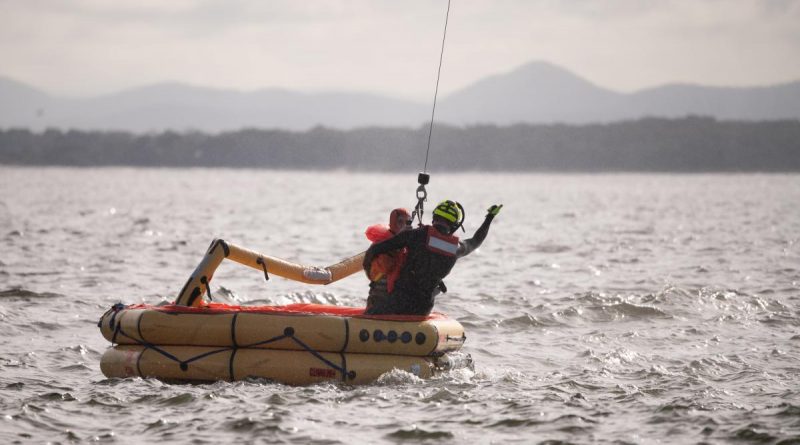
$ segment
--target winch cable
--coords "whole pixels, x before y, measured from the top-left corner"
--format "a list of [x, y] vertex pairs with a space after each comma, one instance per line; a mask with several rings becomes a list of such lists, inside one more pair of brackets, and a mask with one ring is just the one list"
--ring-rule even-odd
[[448, 0], [447, 10], [445, 20], [439, 63], [437, 74], [434, 96], [427, 145], [425, 160], [423, 171], [418, 176], [418, 181], [419, 185], [416, 191], [417, 203], [411, 217], [410, 222], [417, 218], [419, 226], [423, 225], [422, 218], [424, 211], [424, 203], [427, 199], [427, 192], [425, 187], [429, 182], [429, 175], [427, 171], [430, 150], [437, 98], [444, 52], [451, 0]]

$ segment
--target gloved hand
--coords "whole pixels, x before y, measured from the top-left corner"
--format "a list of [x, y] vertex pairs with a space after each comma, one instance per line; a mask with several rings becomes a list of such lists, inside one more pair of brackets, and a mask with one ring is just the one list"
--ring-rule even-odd
[[493, 205], [489, 208], [487, 210], [487, 217], [490, 216], [494, 217], [495, 216], [499, 213], [503, 206], [502, 204], [498, 205]]

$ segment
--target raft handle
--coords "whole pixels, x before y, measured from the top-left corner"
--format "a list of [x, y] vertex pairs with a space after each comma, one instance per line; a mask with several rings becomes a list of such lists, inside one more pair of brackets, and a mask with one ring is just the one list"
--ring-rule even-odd
[[264, 261], [263, 257], [259, 257], [256, 262], [262, 266], [264, 273], [265, 281], [269, 281], [269, 277], [268, 275], [266, 262]]
[[213, 301], [210, 290], [210, 285], [209, 280], [205, 277], [207, 276], [202, 276], [200, 279], [201, 284], [203, 284], [206, 288], [207, 294], [209, 301]]

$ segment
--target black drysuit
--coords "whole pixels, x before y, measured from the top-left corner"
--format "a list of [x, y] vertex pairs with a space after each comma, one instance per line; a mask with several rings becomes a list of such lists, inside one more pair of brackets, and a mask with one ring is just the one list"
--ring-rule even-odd
[[494, 216], [488, 214], [483, 223], [472, 238], [462, 241], [443, 232], [440, 226], [424, 226], [402, 232], [387, 240], [374, 244], [367, 250], [363, 266], [368, 271], [373, 258], [377, 255], [401, 249], [406, 247], [408, 253], [392, 292], [387, 298], [368, 308], [365, 314], [372, 315], [398, 314], [409, 315], [428, 315], [433, 308], [435, 296], [443, 278], [447, 276], [459, 257], [466, 256], [481, 245], [488, 233], [489, 227]]

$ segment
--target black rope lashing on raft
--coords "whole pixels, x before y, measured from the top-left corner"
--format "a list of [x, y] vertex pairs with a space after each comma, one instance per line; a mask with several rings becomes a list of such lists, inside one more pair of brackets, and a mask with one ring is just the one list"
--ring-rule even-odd
[[[325, 358], [321, 353], [308, 345], [295, 335], [295, 330], [292, 326], [285, 328], [283, 334], [265, 340], [243, 345], [236, 344], [235, 335], [235, 321], [238, 314], [234, 314], [234, 319], [231, 324], [231, 337], [234, 341], [234, 346], [228, 346], [207, 352], [182, 360], [153, 343], [147, 341], [142, 338], [137, 338], [126, 333], [119, 322], [111, 326], [114, 330], [113, 341], [120, 336], [127, 338], [146, 349], [152, 350], [166, 358], [177, 363], [181, 371], [187, 371], [191, 363], [216, 354], [231, 351], [229, 366], [230, 380], [234, 379], [233, 360], [238, 350], [257, 347], [280, 341], [285, 339], [289, 339], [301, 347], [301, 351], [305, 351], [330, 368], [340, 373], [343, 381], [353, 380], [356, 376], [356, 372], [352, 370], [348, 371], [344, 354], [340, 352], [343, 366], [338, 365]], [[111, 308], [114, 312], [113, 319], [120, 310], [115, 307]], [[187, 313], [182, 315], [192, 315]]]

